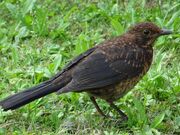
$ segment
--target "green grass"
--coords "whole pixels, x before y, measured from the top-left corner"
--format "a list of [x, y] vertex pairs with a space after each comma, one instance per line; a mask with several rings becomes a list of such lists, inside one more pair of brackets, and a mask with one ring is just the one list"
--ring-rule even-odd
[[[72, 93], [61, 95], [52, 94], [41, 99], [35, 101], [15, 111], [10, 111], [6, 112], [0, 111], [0, 134], [15, 135], [21, 134], [25, 135], [29, 134], [32, 135], [36, 134], [40, 135], [73, 134], [79, 135], [84, 134], [112, 135], [116, 134], [125, 135], [134, 134], [141, 135], [180, 134], [180, 44], [179, 46], [180, 38], [180, 0], [166, 0], [162, 1], [154, 0], [147, 2], [144, 0], [130, 1], [120, 0], [75, 0], [45, 0], [5, 0], [0, 2], [0, 95], [0, 99], [29, 87], [33, 86], [49, 78], [62, 69], [65, 64], [69, 62], [72, 58], [104, 40], [118, 35], [126, 31], [129, 26], [135, 23], [145, 21], [151, 21], [162, 27], [170, 28], [174, 31], [173, 35], [162, 37], [157, 41], [155, 47], [153, 64], [147, 75], [141, 80], [135, 88], [124, 97], [115, 102], [130, 117], [127, 123], [122, 124], [117, 120], [104, 119], [99, 116], [89, 99], [87, 94], [83, 93], [80, 94]], [[97, 100], [103, 110], [113, 116], [118, 116], [103, 100]]]

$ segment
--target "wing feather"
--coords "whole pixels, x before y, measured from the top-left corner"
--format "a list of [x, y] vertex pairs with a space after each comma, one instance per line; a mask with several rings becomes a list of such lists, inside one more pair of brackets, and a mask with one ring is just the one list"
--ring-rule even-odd
[[[70, 83], [60, 90], [58, 91], [61, 93], [72, 91], [79, 91], [103, 87], [117, 83], [125, 79], [127, 79], [138, 75], [142, 72], [143, 68], [142, 66], [135, 66], [137, 65], [141, 65], [142, 61], [141, 61], [137, 59], [142, 59], [142, 50], [138, 50], [134, 51], [135, 50], [130, 50], [129, 49], [128, 54], [127, 56], [118, 57], [108, 58], [106, 54], [101, 51], [95, 51], [92, 53], [82, 61], [79, 63], [77, 65], [73, 71], [72, 74], [72, 79]], [[119, 54], [124, 53], [122, 54], [127, 54], [123, 51], [128, 51], [124, 48], [120, 48], [118, 51], [116, 50]], [[136, 64], [134, 65], [134, 67], [132, 63]], [[136, 52], [137, 53], [139, 54], [137, 56]]]

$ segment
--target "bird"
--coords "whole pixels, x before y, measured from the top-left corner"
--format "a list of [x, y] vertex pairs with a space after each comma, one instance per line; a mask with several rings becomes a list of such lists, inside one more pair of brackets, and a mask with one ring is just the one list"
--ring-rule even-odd
[[152, 63], [153, 55], [153, 47], [155, 42], [158, 37], [166, 35], [172, 34], [172, 30], [165, 29], [158, 27], [155, 23], [151, 22], [141, 22], [132, 26], [123, 34], [108, 40], [106, 40], [99, 44], [91, 48], [78, 56], [71, 61], [58, 73], [48, 80], [45, 81], [36, 86], [32, 87], [10, 96], [0, 101], [0, 105], [4, 111], [16, 109], [44, 96], [56, 92], [57, 94], [61, 94], [71, 92], [85, 92], [89, 94], [90, 99], [101, 116], [108, 117], [100, 108], [96, 100], [98, 98], [105, 100], [120, 116], [122, 120], [127, 120], [128, 118], [126, 114], [116, 106], [114, 102], [120, 98], [121, 98], [133, 88], [142, 78], [146, 74], [150, 67]]

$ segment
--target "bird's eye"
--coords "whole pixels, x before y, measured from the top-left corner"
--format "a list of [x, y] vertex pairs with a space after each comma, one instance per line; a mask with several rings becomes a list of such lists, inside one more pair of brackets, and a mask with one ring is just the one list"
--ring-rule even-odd
[[150, 31], [146, 29], [142, 32], [146, 35], [149, 35], [150, 33]]

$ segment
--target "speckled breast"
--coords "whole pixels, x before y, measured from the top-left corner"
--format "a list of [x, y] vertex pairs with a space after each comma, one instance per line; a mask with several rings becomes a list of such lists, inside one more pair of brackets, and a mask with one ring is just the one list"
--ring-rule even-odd
[[137, 84], [140, 79], [140, 77], [135, 77], [137, 78], [134, 78], [130, 80], [125, 80], [120, 82], [120, 83], [113, 85], [111, 85], [107, 87], [107, 86], [103, 88], [92, 90], [94, 91], [87, 91], [89, 94], [95, 97], [98, 97], [107, 101], [114, 101], [122, 97], [123, 96]]

